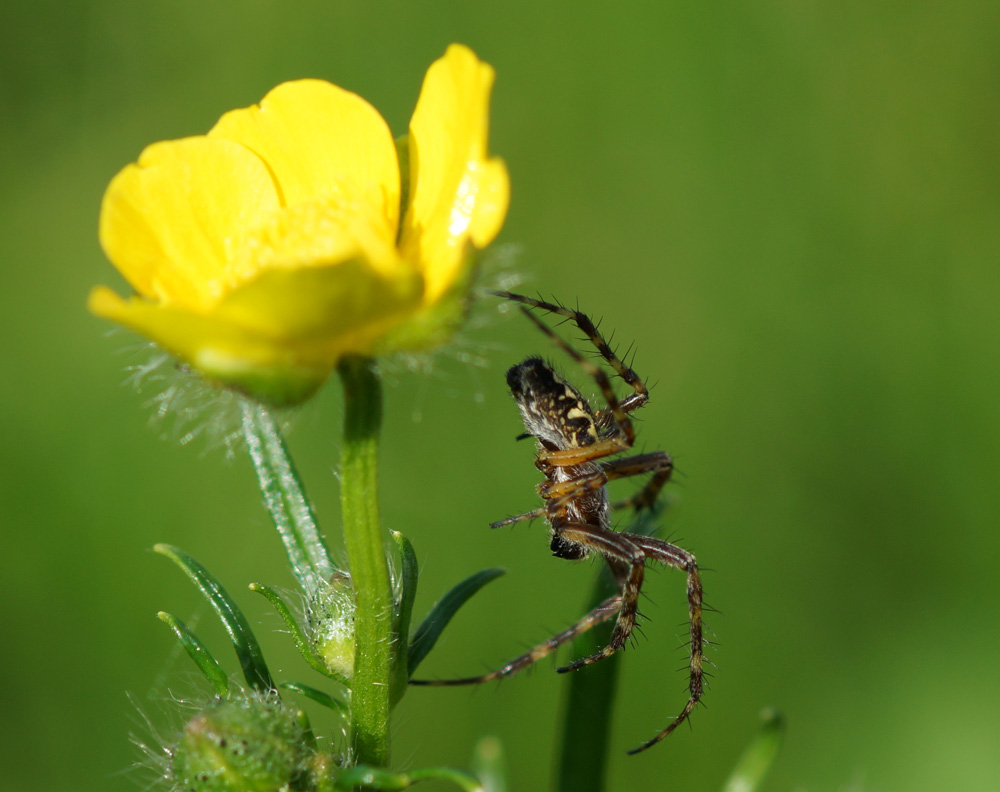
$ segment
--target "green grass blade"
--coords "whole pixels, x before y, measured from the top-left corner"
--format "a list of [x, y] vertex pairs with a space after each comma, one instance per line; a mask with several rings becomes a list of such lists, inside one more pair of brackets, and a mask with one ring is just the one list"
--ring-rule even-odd
[[[600, 792], [604, 789], [614, 705], [621, 652], [580, 671], [568, 674], [564, 689], [566, 698], [556, 789], [560, 792]], [[574, 658], [591, 655], [607, 645], [614, 621], [600, 625], [576, 638], [571, 645]], [[593, 608], [615, 592], [616, 586], [606, 567], [593, 586], [588, 608]]]
[[247, 401], [243, 408], [243, 430], [249, 452], [254, 465], [265, 504], [283, 543], [293, 571], [306, 594], [313, 594], [333, 576], [335, 569], [317, 525], [314, 514], [279, 428], [269, 413], [263, 406]]
[[477, 592], [488, 583], [504, 574], [505, 570], [496, 568], [481, 571], [460, 582], [442, 597], [434, 606], [414, 633], [408, 651], [408, 671], [411, 677], [419, 665], [431, 650], [447, 625], [458, 610]]
[[475, 747], [472, 762], [472, 769], [474, 773], [480, 780], [485, 792], [507, 792], [506, 764], [502, 745], [497, 737], [488, 736], [480, 738]]
[[160, 620], [172, 628], [183, 648], [214, 688], [219, 697], [224, 698], [228, 696], [229, 690], [229, 683], [228, 678], [221, 666], [211, 653], [183, 621], [166, 612], [161, 611], [157, 615]]
[[198, 587], [217, 613], [231, 639], [247, 683], [251, 688], [262, 691], [276, 691], [275, 686], [263, 656], [262, 650], [245, 617], [223, 587], [200, 563], [176, 547], [164, 544], [154, 546], [154, 551], [174, 561]]
[[773, 764], [783, 739], [786, 725], [783, 715], [772, 707], [761, 712], [761, 725], [759, 731], [742, 755], [724, 787], [724, 792], [753, 792], [757, 790]]

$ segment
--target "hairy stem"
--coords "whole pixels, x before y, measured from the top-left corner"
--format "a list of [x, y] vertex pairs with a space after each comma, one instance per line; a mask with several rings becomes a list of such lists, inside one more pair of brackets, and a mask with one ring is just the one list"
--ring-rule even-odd
[[344, 432], [340, 473], [343, 528], [356, 601], [355, 622], [355, 659], [351, 686], [352, 738], [357, 763], [377, 767], [387, 767], [389, 758], [390, 685], [394, 647], [392, 593], [383, 531], [379, 517], [377, 483], [378, 443], [382, 411], [381, 385], [369, 359], [352, 357], [343, 360], [338, 368], [345, 395]]

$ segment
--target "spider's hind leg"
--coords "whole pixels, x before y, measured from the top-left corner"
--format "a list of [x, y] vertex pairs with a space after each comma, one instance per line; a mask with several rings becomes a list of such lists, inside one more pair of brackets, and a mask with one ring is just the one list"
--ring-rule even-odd
[[696, 560], [693, 554], [675, 545], [653, 537], [629, 534], [629, 538], [642, 549], [646, 557], [685, 571], [687, 575], [687, 594], [690, 628], [690, 662], [689, 699], [682, 711], [670, 724], [645, 743], [627, 753], [635, 754], [648, 749], [666, 737], [679, 725], [689, 718], [704, 693], [703, 650], [704, 643], [702, 619], [703, 600], [701, 579]]
[[595, 627], [613, 618], [620, 609], [620, 596], [617, 594], [605, 600], [571, 626], [544, 642], [537, 645], [523, 655], [513, 659], [497, 670], [478, 676], [447, 680], [410, 680], [409, 684], [417, 686], [458, 686], [484, 683], [508, 677], [530, 666], [556, 651], [559, 647]]
[[644, 576], [645, 553], [628, 535], [583, 524], [571, 524], [558, 527], [556, 537], [569, 544], [581, 546], [606, 558], [621, 588], [618, 616], [608, 644], [598, 652], [576, 660], [566, 666], [556, 669], [560, 674], [573, 671], [606, 659], [624, 647], [635, 626], [638, 612], [638, 599]]

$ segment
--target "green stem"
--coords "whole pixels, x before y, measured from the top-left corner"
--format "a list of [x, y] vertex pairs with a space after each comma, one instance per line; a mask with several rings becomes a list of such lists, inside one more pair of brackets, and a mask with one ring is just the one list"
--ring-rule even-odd
[[343, 360], [338, 368], [345, 392], [344, 432], [340, 473], [343, 527], [355, 597], [355, 655], [351, 697], [352, 739], [357, 763], [377, 767], [387, 767], [389, 758], [390, 685], [395, 637], [393, 633], [393, 602], [383, 530], [380, 522], [377, 495], [378, 442], [382, 415], [382, 399], [380, 383], [369, 359], [352, 357]]

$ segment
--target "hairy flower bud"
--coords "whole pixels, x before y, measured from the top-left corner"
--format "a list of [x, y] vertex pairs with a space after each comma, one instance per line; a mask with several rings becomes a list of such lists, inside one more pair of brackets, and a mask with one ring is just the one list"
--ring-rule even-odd
[[305, 739], [306, 735], [295, 711], [283, 705], [277, 697], [250, 697], [245, 699], [219, 702], [190, 719], [172, 753], [171, 773], [176, 789], [194, 792], [277, 792], [294, 788], [296, 780], [305, 770], [311, 751]]
[[307, 623], [308, 633], [314, 652], [329, 670], [347, 679], [352, 677], [355, 655], [354, 620], [355, 605], [353, 584], [349, 575], [343, 572], [337, 572], [327, 586], [316, 593], [307, 608]]

